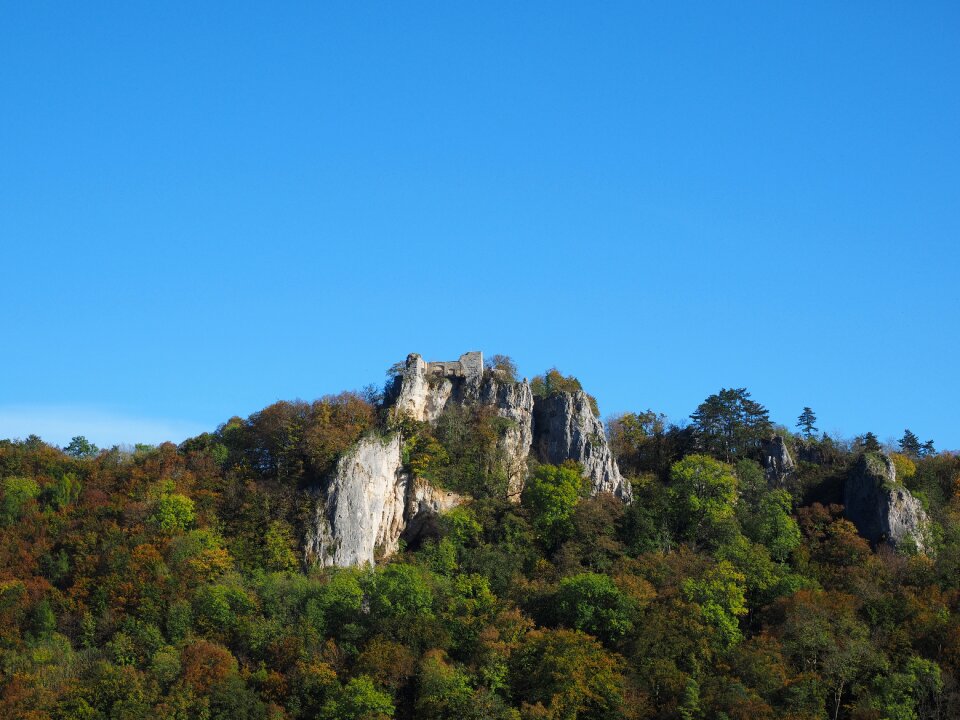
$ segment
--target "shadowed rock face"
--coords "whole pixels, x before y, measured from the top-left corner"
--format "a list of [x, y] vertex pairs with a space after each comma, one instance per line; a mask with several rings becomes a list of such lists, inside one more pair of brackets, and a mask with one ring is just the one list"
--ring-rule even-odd
[[763, 466], [766, 479], [771, 486], [781, 488], [795, 475], [795, 464], [782, 436], [775, 435], [763, 442], [761, 449], [763, 454]]
[[559, 464], [567, 460], [573, 460], [581, 464], [588, 479], [593, 495], [608, 492], [627, 502], [633, 498], [630, 485], [622, 476], [608, 446], [602, 423], [594, 414], [588, 396], [582, 391], [570, 392], [557, 392], [547, 397], [534, 399], [534, 442], [536, 453], [544, 463]]
[[845, 516], [852, 521], [861, 535], [873, 544], [886, 543], [897, 549], [914, 543], [921, 552], [925, 549], [926, 533], [928, 518], [920, 503], [896, 478], [896, 469], [889, 457], [877, 453], [866, 453], [860, 457], [844, 484]]

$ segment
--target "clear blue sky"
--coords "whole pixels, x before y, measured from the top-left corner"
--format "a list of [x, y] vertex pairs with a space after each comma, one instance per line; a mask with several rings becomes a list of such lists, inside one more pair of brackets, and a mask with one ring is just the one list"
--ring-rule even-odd
[[643, 3], [73, 3], [5, 2], [0, 10], [0, 288], [4, 329], [0, 352], [0, 437], [36, 433], [60, 445], [80, 433], [101, 444], [181, 438], [281, 399], [314, 397], [383, 380], [385, 368], [411, 351], [442, 360], [472, 349], [511, 354], [528, 377], [554, 365], [581, 378], [606, 413], [652, 408], [680, 420], [720, 387], [747, 386], [777, 421], [792, 425], [804, 404], [815, 408], [823, 430], [896, 438], [906, 426], [943, 448], [960, 448], [960, 90], [960, 8], [951, 2]]

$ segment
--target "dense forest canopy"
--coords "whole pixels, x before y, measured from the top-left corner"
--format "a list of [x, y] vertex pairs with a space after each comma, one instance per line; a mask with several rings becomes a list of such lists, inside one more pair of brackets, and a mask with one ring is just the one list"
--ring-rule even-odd
[[[61, 450], [34, 436], [0, 443], [0, 718], [69, 719], [199, 718], [494, 718], [513, 719], [690, 718], [903, 720], [960, 717], [960, 459], [907, 430], [897, 447], [882, 447], [872, 432], [846, 441], [819, 433], [815, 411], [799, 407], [794, 432], [773, 426], [766, 409], [742, 387], [711, 395], [680, 425], [649, 409], [609, 419], [606, 430], [621, 471], [633, 485], [633, 503], [587, 493], [578, 466], [532, 463], [519, 503], [508, 500], [496, 440], [504, 420], [479, 410], [449, 413], [435, 424], [411, 422], [386, 411], [382, 392], [345, 393], [309, 402], [280, 402], [181, 443], [100, 450], [80, 436]], [[304, 562], [303, 533], [315, 505], [315, 490], [359, 437], [390, 430], [403, 433], [406, 470], [470, 499], [442, 516], [428, 535], [375, 567], [324, 569]], [[870, 545], [844, 515], [842, 485], [864, 453], [889, 455], [899, 484], [917, 498], [930, 518], [926, 550]], [[774, 483], [763, 465], [765, 444], [776, 431], [796, 463], [789, 475]], [[535, 394], [581, 390], [579, 382], [552, 369], [532, 382]], [[517, 369], [506, 356], [497, 356], [490, 370], [513, 382]]]

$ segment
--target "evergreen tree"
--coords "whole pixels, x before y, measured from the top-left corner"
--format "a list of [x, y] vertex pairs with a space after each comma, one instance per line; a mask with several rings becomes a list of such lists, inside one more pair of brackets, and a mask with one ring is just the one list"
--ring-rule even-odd
[[929, 440], [924, 443], [921, 449], [921, 457], [930, 457], [937, 454], [937, 452], [934, 446], [934, 440]]
[[871, 432], [867, 432], [864, 436], [858, 438], [860, 447], [863, 452], [881, 452], [882, 448], [875, 434]]
[[744, 457], [757, 450], [762, 440], [769, 434], [771, 426], [767, 409], [762, 405], [750, 399], [750, 393], [744, 388], [732, 389], [723, 389], [718, 393], [707, 398], [691, 416], [701, 448], [729, 462], [736, 457]]
[[810, 440], [818, 429], [816, 425], [817, 418], [813, 410], [808, 406], [803, 408], [802, 412], [798, 418], [797, 427], [801, 429], [805, 439]]
[[899, 446], [902, 453], [914, 458], [920, 457], [922, 448], [919, 438], [909, 429], [905, 429], [903, 437], [899, 441]]

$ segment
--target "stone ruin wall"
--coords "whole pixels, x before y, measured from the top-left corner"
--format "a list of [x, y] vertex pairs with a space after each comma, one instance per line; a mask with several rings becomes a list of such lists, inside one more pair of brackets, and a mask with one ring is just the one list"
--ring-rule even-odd
[[427, 373], [432, 376], [443, 377], [453, 377], [460, 378], [482, 376], [483, 370], [483, 352], [469, 352], [462, 355], [458, 361], [439, 361], [427, 363]]

